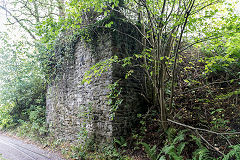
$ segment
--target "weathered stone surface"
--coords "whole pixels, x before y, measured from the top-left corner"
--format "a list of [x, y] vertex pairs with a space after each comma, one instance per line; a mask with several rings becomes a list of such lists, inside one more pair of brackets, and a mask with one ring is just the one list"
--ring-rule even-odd
[[[96, 78], [89, 84], [81, 84], [84, 75], [96, 62], [104, 60], [114, 55], [123, 58], [129, 56], [126, 51], [127, 49], [124, 44], [128, 43], [127, 37], [122, 38], [118, 43], [114, 43], [112, 32], [105, 33], [95, 39], [96, 43], [94, 52], [89, 48], [93, 48], [81, 40], [77, 43], [72, 61], [67, 59], [64, 65], [64, 69], [56, 79], [48, 86], [47, 95], [47, 122], [49, 125], [52, 132], [56, 138], [72, 141], [78, 140], [83, 141], [85, 140], [83, 135], [87, 134], [89, 136], [99, 142], [103, 142], [110, 141], [113, 136], [127, 135], [131, 129], [140, 105], [142, 102], [140, 95], [141, 89], [141, 80], [143, 76], [142, 71], [135, 68], [122, 68], [121, 64], [113, 64], [108, 72], [104, 72], [101, 76]], [[117, 110], [113, 119], [111, 113], [111, 105], [107, 102], [109, 101], [108, 97], [109, 91], [108, 86], [118, 80], [120, 80], [118, 88], [122, 88], [120, 97], [123, 101]], [[125, 74], [127, 69], [133, 69], [135, 78], [131, 77], [129, 79], [125, 79]]]

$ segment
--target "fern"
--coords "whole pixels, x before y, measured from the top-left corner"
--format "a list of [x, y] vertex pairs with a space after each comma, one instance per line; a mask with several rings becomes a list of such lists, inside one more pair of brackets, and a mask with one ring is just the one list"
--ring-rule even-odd
[[201, 141], [202, 140], [197, 137], [193, 135], [191, 135], [192, 139], [197, 145], [199, 148], [195, 151], [193, 153], [193, 158], [191, 159], [196, 160], [214, 160], [214, 158], [209, 155], [209, 151], [206, 147], [202, 145]]
[[[157, 154], [157, 148], [155, 144], [152, 148], [149, 144], [143, 142], [139, 144], [143, 144], [144, 149], [148, 156], [151, 160], [167, 160], [165, 159], [174, 160], [184, 160], [184, 158], [182, 155], [182, 153], [184, 149], [187, 145], [188, 143], [185, 139], [185, 132], [188, 130], [183, 130], [179, 132], [177, 136], [173, 136], [177, 133], [172, 130], [166, 133], [168, 133], [168, 138], [169, 138], [166, 145], [164, 146], [159, 154]], [[198, 148], [193, 152], [192, 156], [192, 160], [219, 160], [220, 157], [216, 159], [216, 158], [210, 156], [210, 153], [208, 149], [201, 143], [201, 139], [193, 135], [190, 135], [192, 139], [193, 140], [190, 142], [195, 142]], [[232, 158], [236, 158], [236, 160], [240, 160], [240, 143], [239, 145], [231, 146], [232, 150], [226, 155], [223, 158], [223, 160], [229, 160]]]
[[165, 156], [161, 156], [159, 160], [166, 160], [166, 157]]
[[167, 131], [168, 136], [170, 144], [167, 145], [162, 148], [162, 152], [166, 154], [164, 155], [169, 155], [171, 159], [177, 160], [181, 160], [185, 159], [181, 156], [182, 152], [184, 149], [187, 143], [188, 142], [183, 142], [183, 141], [185, 138], [185, 132], [188, 130], [181, 130], [175, 138], [174, 135], [176, 133], [174, 129], [171, 129]]
[[209, 150], [206, 148], [202, 146], [203, 147], [198, 148], [194, 153], [193, 151], [193, 160], [213, 160], [213, 158], [209, 156]]
[[164, 147], [163, 146], [162, 152], [166, 153], [165, 154], [170, 156], [172, 158], [170, 159], [179, 160], [183, 160], [183, 157], [179, 154], [177, 153], [180, 153], [175, 150], [176, 149], [174, 144], [170, 144], [172, 145], [168, 145]]
[[150, 147], [150, 145], [146, 143], [142, 142], [139, 144], [142, 144], [146, 153], [147, 153], [148, 158], [150, 158], [152, 160], [160, 160], [158, 159], [163, 160], [166, 158], [162, 156], [163, 157], [159, 157], [162, 155], [160, 154], [162, 153], [158, 154], [157, 153], [156, 145], [155, 145], [152, 147]]
[[163, 146], [162, 152], [166, 153], [165, 154], [170, 156], [171, 158], [175, 160], [176, 159], [177, 160], [181, 160], [184, 158], [178, 154], [177, 153], [175, 150], [175, 146], [173, 145], [168, 145], [164, 147]]
[[119, 140], [117, 139], [114, 140], [115, 144], [116, 143], [121, 147], [127, 147], [127, 143], [125, 139], [121, 136]]
[[177, 152], [179, 156], [182, 152], [184, 148], [187, 143], [188, 142], [183, 142], [179, 144], [177, 148]]
[[233, 149], [228, 153], [228, 154], [224, 156], [223, 160], [229, 160], [229, 159], [234, 157], [238, 160], [240, 160], [240, 144], [237, 145], [234, 145], [229, 147]]
[[175, 137], [173, 141], [173, 144], [176, 144], [184, 140], [185, 136], [185, 134], [183, 134], [187, 131], [185, 130], [183, 130], [179, 132], [178, 136]]

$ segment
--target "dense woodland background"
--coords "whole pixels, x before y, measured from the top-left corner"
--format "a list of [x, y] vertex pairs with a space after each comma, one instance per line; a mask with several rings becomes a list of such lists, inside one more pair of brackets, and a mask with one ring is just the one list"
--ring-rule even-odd
[[[170, 159], [179, 160], [192, 159], [196, 160], [217, 159], [240, 159], [240, 96], [240, 30], [238, 1], [212, 0], [81, 0], [12, 0], [8, 1], [2, 0], [0, 4], [1, 18], [5, 18], [9, 30], [0, 32], [0, 64], [1, 68], [0, 72], [0, 125], [3, 130], [12, 131], [21, 136], [27, 136], [49, 147], [57, 148], [64, 154], [67, 159], [147, 159], [156, 160]], [[46, 123], [45, 112], [46, 86], [61, 69], [64, 60], [70, 58], [77, 40], [81, 38], [92, 44], [93, 28], [106, 28], [117, 32], [119, 20], [131, 24], [140, 36], [137, 40], [141, 48], [141, 52], [134, 52], [128, 57], [123, 58], [115, 56], [109, 59], [109, 63], [120, 63], [124, 67], [132, 66], [138, 60], [138, 65], [145, 73], [144, 91], [141, 96], [146, 100], [145, 109], [135, 117], [138, 122], [129, 137], [121, 137], [112, 143], [100, 148], [92, 144], [86, 145], [69, 144], [52, 139]], [[103, 62], [94, 66], [85, 76], [85, 82], [90, 82], [92, 77], [97, 76], [106, 69]], [[134, 71], [130, 69], [124, 77], [128, 78]], [[116, 95], [115, 98], [121, 102]], [[56, 52], [56, 48], [61, 51]]]

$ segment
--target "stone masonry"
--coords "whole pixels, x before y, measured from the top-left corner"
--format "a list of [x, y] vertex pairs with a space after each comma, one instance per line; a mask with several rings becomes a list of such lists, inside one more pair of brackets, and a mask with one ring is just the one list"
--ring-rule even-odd
[[[119, 58], [123, 58], [129, 56], [129, 45], [127, 45], [129, 37], [125, 36], [121, 37], [121, 40], [116, 43], [116, 39], [117, 33], [109, 31], [100, 33], [93, 41], [95, 42], [95, 49], [89, 44], [85, 43], [82, 39], [77, 42], [72, 60], [66, 60], [63, 69], [48, 87], [47, 94], [47, 122], [54, 137], [59, 139], [71, 141], [85, 141], [84, 136], [91, 137], [97, 142], [110, 142], [113, 137], [123, 136], [128, 134], [134, 124], [136, 115], [142, 103], [142, 98], [140, 97], [141, 87], [141, 77], [143, 77], [141, 70], [134, 69], [134, 76], [125, 79], [125, 71], [132, 68], [124, 68], [119, 64], [113, 64], [107, 72], [96, 78], [89, 84], [81, 84], [85, 72], [89, 71], [90, 67], [99, 62], [107, 59], [116, 54]], [[118, 88], [121, 88], [121, 93], [119, 97], [123, 100], [112, 119], [110, 100], [108, 96], [110, 92], [108, 86], [119, 80], [119, 84]], [[133, 44], [131, 50], [136, 50], [136, 44]]]

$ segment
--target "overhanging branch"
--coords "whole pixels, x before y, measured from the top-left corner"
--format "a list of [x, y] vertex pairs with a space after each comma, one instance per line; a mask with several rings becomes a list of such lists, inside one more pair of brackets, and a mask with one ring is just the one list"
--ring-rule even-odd
[[4, 6], [0, 6], [0, 8], [7, 12], [13, 19], [14, 17], [14, 21], [15, 19], [16, 21], [24, 30], [28, 32], [31, 37], [35, 40], [36, 40], [36, 38], [33, 34], [20, 20], [15, 16], [6, 8]]

